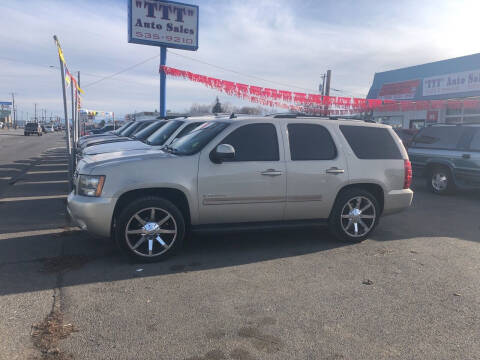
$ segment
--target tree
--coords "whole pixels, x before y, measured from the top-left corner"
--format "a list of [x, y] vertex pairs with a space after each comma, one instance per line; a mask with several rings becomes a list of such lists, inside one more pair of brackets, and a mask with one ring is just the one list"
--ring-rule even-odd
[[212, 109], [212, 113], [216, 114], [217, 113], [222, 113], [223, 111], [222, 106], [219, 100], [218, 95], [216, 98], [216, 102], [213, 108]]

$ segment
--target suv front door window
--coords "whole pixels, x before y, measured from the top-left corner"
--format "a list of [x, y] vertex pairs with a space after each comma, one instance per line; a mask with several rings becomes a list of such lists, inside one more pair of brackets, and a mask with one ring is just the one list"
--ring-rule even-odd
[[[282, 157], [283, 152], [279, 148], [280, 141], [276, 125], [269, 123], [256, 123], [243, 125], [232, 130], [226, 129], [231, 132], [217, 141], [213, 141], [202, 151], [198, 179], [198, 186], [200, 217], [201, 223], [230, 222], [233, 217], [237, 222], [282, 220], [285, 203], [286, 179], [285, 164]], [[228, 144], [233, 146], [235, 150], [235, 158], [230, 161], [217, 164], [210, 160], [210, 153], [220, 144]]]

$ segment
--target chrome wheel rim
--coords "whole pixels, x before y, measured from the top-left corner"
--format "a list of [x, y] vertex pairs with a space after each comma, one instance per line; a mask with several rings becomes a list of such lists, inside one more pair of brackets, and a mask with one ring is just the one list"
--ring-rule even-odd
[[437, 172], [439, 173], [434, 173], [431, 180], [432, 187], [437, 191], [443, 191], [447, 188], [448, 184], [448, 178], [446, 174], [442, 172]]
[[360, 237], [366, 235], [374, 226], [376, 218], [376, 212], [375, 207], [371, 200], [366, 197], [360, 196], [349, 199], [342, 209], [340, 221], [342, 229], [349, 237]]
[[156, 207], [149, 207], [136, 212], [130, 219], [127, 224], [125, 230], [125, 237], [127, 245], [131, 251], [138, 255], [145, 257], [153, 257], [161, 255], [170, 249], [173, 245], [177, 237], [178, 230], [176, 222], [172, 215], [164, 209]]

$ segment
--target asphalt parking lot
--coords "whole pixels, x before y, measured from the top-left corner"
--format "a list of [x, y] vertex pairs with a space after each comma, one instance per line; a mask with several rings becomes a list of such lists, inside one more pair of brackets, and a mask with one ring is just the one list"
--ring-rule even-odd
[[0, 319], [0, 359], [213, 359], [480, 359], [480, 192], [463, 192], [454, 196], [442, 197], [427, 193], [422, 181], [414, 180], [415, 197], [412, 208], [403, 213], [383, 218], [372, 239], [353, 245], [336, 242], [324, 229], [283, 231], [195, 237], [189, 241], [182, 254], [157, 264], [135, 264], [118, 254], [108, 239], [96, 238], [69, 226], [65, 214], [67, 172], [63, 135], [58, 133], [28, 138], [0, 131]]

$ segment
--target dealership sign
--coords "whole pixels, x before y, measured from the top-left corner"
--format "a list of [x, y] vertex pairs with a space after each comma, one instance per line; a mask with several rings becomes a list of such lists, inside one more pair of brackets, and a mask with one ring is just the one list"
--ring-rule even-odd
[[160, 46], [190, 50], [198, 50], [198, 26], [199, 10], [198, 6], [169, 1], [145, 0], [128, 0], [129, 10], [128, 15], [128, 42], [156, 46]]
[[458, 93], [463, 93], [475, 91], [480, 91], [480, 69], [476, 70], [468, 71], [465, 72], [453, 73], [425, 78], [423, 80], [423, 96], [430, 96], [451, 94]]
[[378, 94], [378, 98], [384, 100], [403, 100], [412, 99], [415, 97], [417, 89], [420, 83], [420, 80], [411, 80], [407, 81], [392, 83], [387, 83], [383, 84]]

